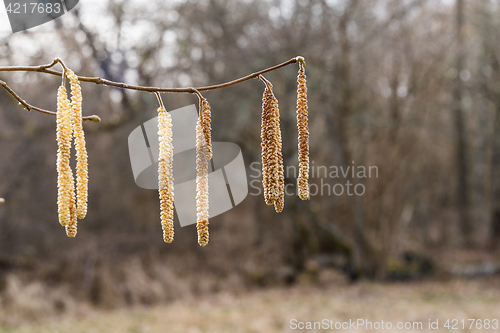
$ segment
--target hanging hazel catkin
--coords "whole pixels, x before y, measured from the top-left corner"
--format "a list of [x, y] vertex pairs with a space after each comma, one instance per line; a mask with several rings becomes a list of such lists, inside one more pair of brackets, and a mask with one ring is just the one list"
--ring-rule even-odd
[[75, 200], [75, 193], [74, 186], [73, 173], [71, 169], [71, 167], [69, 167], [69, 174], [71, 175], [70, 194], [70, 204], [69, 208], [70, 214], [70, 221], [65, 227], [66, 233], [68, 237], [72, 238], [76, 237], [77, 233], [77, 212]]
[[201, 103], [202, 107], [202, 119], [201, 121], [203, 132], [204, 133], [207, 147], [209, 159], [213, 158], [212, 157], [211, 131], [211, 112], [209, 103], [207, 99], [203, 98]]
[[208, 227], [209, 223], [208, 218], [209, 203], [208, 172], [208, 168], [209, 154], [204, 132], [201, 123], [201, 117], [199, 117], [196, 129], [196, 164], [197, 174], [196, 178], [197, 190], [196, 200], [197, 208], [197, 220], [198, 242], [200, 246], [207, 246], [209, 239], [209, 232]]
[[269, 115], [265, 106], [269, 104], [268, 99], [271, 97], [266, 85], [266, 87], [263, 98], [262, 114], [261, 121], [261, 133], [262, 165], [262, 179], [263, 189], [265, 201], [267, 205], [272, 205], [273, 203], [270, 196], [269, 189], [268, 169], [267, 158], [269, 151], [269, 147], [267, 143], [268, 139], [268, 125]]
[[77, 215], [78, 219], [84, 219], [87, 213], [88, 187], [88, 158], [86, 148], [85, 137], [82, 120], [82, 96], [80, 84], [77, 76], [71, 70], [67, 70], [67, 76], [70, 80], [72, 96], [72, 100], [71, 102], [73, 113], [74, 133], [77, 162], [76, 170], [77, 182], [76, 188], [77, 188], [76, 200], [77, 208]]
[[171, 243], [174, 238], [174, 226], [173, 222], [174, 204], [174, 189], [173, 166], [173, 145], [172, 124], [171, 115], [161, 106], [158, 110], [158, 124], [159, 146], [158, 180], [161, 214], [161, 221], [163, 232], [163, 238], [166, 243]]
[[305, 62], [303, 58], [299, 56], [298, 60], [299, 64], [299, 70], [297, 80], [298, 84], [297, 93], [297, 116], [298, 140], [299, 175], [297, 181], [298, 191], [299, 197], [303, 200], [309, 199], [309, 187], [308, 183], [309, 175], [309, 141], [308, 120], [307, 97], [307, 93], [305, 69]]
[[278, 102], [273, 93], [273, 87], [271, 83], [261, 75], [260, 78], [266, 85], [263, 97], [261, 139], [262, 137], [263, 185], [266, 204], [270, 205], [274, 204], [276, 212], [282, 212], [284, 204], [284, 179], [282, 151], [282, 143], [280, 125], [280, 118]]
[[281, 213], [284, 207], [284, 170], [282, 152], [282, 143], [280, 127], [280, 117], [279, 112], [278, 103], [277, 99], [273, 96], [273, 107], [275, 116], [274, 125], [274, 131], [276, 134], [276, 141], [277, 149], [276, 156], [277, 154], [278, 163], [274, 173], [278, 175], [276, 190], [277, 193], [276, 198], [274, 205], [276, 212]]
[[58, 197], [57, 201], [58, 205], [58, 209], [59, 221], [61, 225], [66, 226], [70, 224], [71, 220], [71, 215], [70, 211], [71, 203], [71, 193], [74, 192], [74, 184], [73, 175], [70, 166], [70, 155], [73, 124], [71, 114], [71, 106], [67, 96], [66, 88], [64, 86], [60, 86], [57, 97], [57, 112], [56, 119], [57, 125], [56, 134], [58, 146], [57, 157], [57, 172], [58, 176], [57, 181], [58, 193]]

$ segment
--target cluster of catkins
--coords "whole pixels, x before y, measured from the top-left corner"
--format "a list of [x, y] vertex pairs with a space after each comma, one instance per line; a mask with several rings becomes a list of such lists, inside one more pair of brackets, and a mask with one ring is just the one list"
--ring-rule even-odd
[[[77, 232], [77, 219], [84, 219], [87, 213], [88, 181], [87, 152], [85, 145], [85, 137], [82, 124], [82, 96], [78, 77], [69, 69], [65, 73], [71, 85], [71, 102], [64, 85], [59, 88], [57, 99], [57, 140], [58, 144], [57, 161], [58, 183], [58, 212], [60, 224], [64, 226], [69, 237], [75, 237]], [[284, 172], [279, 107], [270, 82], [261, 75], [259, 77], [266, 85], [263, 96], [261, 133], [263, 186], [266, 205], [274, 205], [276, 211], [281, 212], [284, 207]], [[209, 102], [200, 95], [200, 114], [196, 128], [196, 186], [197, 222], [198, 242], [200, 246], [207, 246], [209, 239], [209, 188], [208, 184], [209, 162], [212, 157], [211, 130], [211, 114]], [[159, 158], [158, 169], [158, 178], [161, 219], [164, 241], [171, 244], [174, 237], [174, 194], [172, 118], [162, 105], [158, 110]], [[297, 112], [299, 175], [297, 180], [299, 197], [303, 200], [309, 199], [309, 141], [306, 80], [304, 59], [298, 56], [299, 67], [297, 95]], [[70, 165], [71, 149], [73, 137], [76, 151], [76, 188], [72, 169]]]
[[[212, 156], [211, 133], [211, 119], [210, 106], [206, 98], [200, 99], [200, 116], [197, 123], [196, 130], [196, 164], [197, 174], [196, 178], [197, 192], [196, 196], [197, 212], [197, 220], [198, 242], [200, 246], [206, 246], [209, 240], [208, 221], [209, 198], [208, 177], [208, 164]], [[172, 243], [174, 236], [173, 214], [174, 204], [173, 152], [172, 137], [172, 124], [171, 117], [162, 106], [158, 110], [159, 157], [158, 176], [161, 216], [161, 220], [164, 236], [164, 241], [168, 243]]]
[[[273, 87], [271, 83], [260, 74], [259, 79], [265, 83], [266, 87], [263, 96], [261, 135], [262, 157], [262, 178], [265, 201], [267, 205], [274, 205], [276, 212], [281, 212], [284, 207], [284, 170], [282, 152], [282, 144], [280, 126], [280, 118], [278, 102], [273, 92]], [[309, 135], [308, 126], [307, 93], [305, 70], [305, 63], [304, 58], [298, 57], [299, 66], [297, 96], [297, 111], [298, 143], [299, 175], [297, 181], [299, 197], [303, 200], [309, 199], [309, 187], [308, 183], [309, 175]]]
[[[262, 171], [264, 194], [266, 205], [274, 205], [276, 211], [281, 212], [284, 207], [284, 171], [282, 151], [282, 142], [278, 101], [273, 92], [273, 85], [260, 74], [258, 78], [266, 84], [263, 96], [261, 133], [262, 161]], [[208, 244], [209, 238], [208, 221], [209, 199], [208, 172], [209, 162], [212, 157], [211, 132], [211, 114], [209, 102], [200, 95], [200, 114], [196, 128], [196, 167], [197, 173], [196, 180], [197, 192], [196, 196], [198, 241], [199, 245], [204, 246]], [[173, 239], [173, 202], [174, 198], [173, 185], [173, 155], [171, 118], [162, 106], [158, 109], [159, 117], [159, 140], [160, 144], [159, 163], [159, 186], [161, 213], [161, 219], [165, 242], [170, 243]], [[299, 66], [297, 96], [298, 155], [299, 161], [299, 175], [297, 181], [299, 197], [303, 200], [309, 199], [309, 141], [306, 80], [305, 71], [305, 62], [303, 58], [298, 57]]]
[[[77, 76], [70, 70], [66, 70], [65, 74], [70, 81], [71, 89], [71, 101], [69, 100], [65, 86], [63, 85], [59, 88], [57, 98], [57, 139], [58, 147], [57, 156], [58, 214], [60, 224], [65, 227], [68, 237], [75, 237], [77, 233], [77, 219], [84, 219], [87, 213], [88, 187], [88, 170], [86, 145], [82, 122], [82, 96], [80, 84]], [[75, 145], [77, 163], [76, 168], [76, 194], [75, 191], [75, 181], [72, 169], [70, 164], [71, 148], [73, 137]]]

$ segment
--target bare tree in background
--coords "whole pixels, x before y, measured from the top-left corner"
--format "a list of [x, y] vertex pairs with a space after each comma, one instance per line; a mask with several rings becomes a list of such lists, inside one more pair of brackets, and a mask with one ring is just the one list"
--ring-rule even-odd
[[464, 120], [463, 99], [463, 85], [461, 76], [463, 72], [464, 68], [465, 55], [464, 40], [465, 27], [464, 22], [464, 0], [456, 0], [455, 26], [456, 40], [456, 57], [455, 61], [456, 75], [453, 87], [453, 105], [454, 121], [456, 133], [456, 143], [457, 183], [457, 194], [459, 214], [460, 227], [463, 244], [466, 246], [472, 246], [473, 238], [473, 229], [471, 224], [469, 204], [468, 169], [466, 131]]
[[[312, 196], [310, 201], [299, 201], [294, 195], [287, 196], [284, 211], [279, 215], [263, 206], [261, 196], [249, 196], [243, 204], [213, 220], [213, 243], [202, 251], [192, 248], [192, 228], [179, 228], [175, 243], [165, 247], [159, 233], [157, 194], [136, 187], [128, 163], [127, 137], [131, 130], [156, 115], [156, 100], [151, 94], [126, 92], [83, 83], [86, 112], [100, 114], [104, 123], [88, 126], [92, 201], [88, 219], [82, 226], [82, 234], [70, 244], [58, 232], [54, 179], [55, 143], [53, 118], [20, 112], [11, 98], [0, 91], [0, 176], [0, 196], [10, 200], [0, 208], [0, 271], [4, 257], [9, 264], [50, 257], [52, 270], [35, 277], [84, 276], [70, 281], [85, 298], [91, 289], [91, 301], [100, 304], [127, 302], [126, 286], [113, 287], [115, 275], [133, 279], [126, 262], [133, 262], [148, 273], [144, 289], [133, 296], [130, 304], [166, 298], [149, 289], [157, 282], [170, 293], [163, 269], [171, 269], [170, 277], [181, 279], [194, 269], [206, 269], [214, 278], [213, 289], [225, 288], [225, 279], [232, 274], [243, 285], [267, 285], [277, 280], [293, 282], [311, 267], [335, 267], [351, 278], [389, 279], [416, 276], [406, 258], [443, 257], [456, 251], [454, 230], [470, 245], [475, 230], [469, 210], [477, 211], [476, 200], [484, 200], [492, 219], [491, 232], [475, 238], [480, 242], [491, 236], [494, 245], [500, 240], [500, 83], [498, 5], [487, 0], [457, 0], [455, 5], [433, 0], [262, 1], [222, 0], [174, 2], [152, 1], [147, 7], [135, 0], [108, 0], [101, 14], [113, 24], [105, 31], [86, 20], [85, 4], [72, 12], [73, 21], [61, 19], [61, 28], [53, 32], [52, 43], [64, 45], [58, 54], [81, 74], [145, 85], [166, 86], [206, 85], [224, 82], [298, 55], [306, 57], [311, 135], [311, 160], [316, 165], [347, 168], [352, 165], [378, 166], [379, 177], [360, 180], [349, 173], [341, 178], [311, 176], [311, 185], [363, 184], [367, 191], [362, 197], [328, 194]], [[251, 81], [225, 90], [206, 92], [212, 106], [214, 140], [234, 142], [241, 147], [247, 165], [260, 159], [260, 120], [262, 84]], [[296, 70], [286, 69], [268, 74], [280, 104], [285, 166], [296, 166]], [[1, 73], [2, 80], [11, 82], [27, 100], [52, 109], [59, 80], [32, 73], [17, 76]], [[38, 41], [29, 31], [12, 37], [10, 44], [0, 45], [0, 63], [32, 65], [50, 62], [53, 55], [46, 47], [30, 55], [15, 46]], [[465, 7], [478, 4], [484, 2], [484, 32], [479, 34]], [[194, 96], [167, 94], [163, 97], [168, 110], [198, 102]], [[480, 140], [487, 141], [488, 168], [474, 169]], [[493, 195], [477, 196], [473, 184], [490, 178]], [[489, 75], [461, 82], [462, 71], [482, 69]], [[484, 103], [486, 120], [476, 121], [478, 103]], [[297, 179], [291, 173], [285, 181], [293, 187]], [[468, 47], [482, 42], [485, 49]]]

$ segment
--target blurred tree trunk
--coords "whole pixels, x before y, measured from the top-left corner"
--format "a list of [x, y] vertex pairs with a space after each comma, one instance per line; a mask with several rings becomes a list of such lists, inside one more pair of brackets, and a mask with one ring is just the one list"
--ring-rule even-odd
[[[481, 0], [479, 3], [478, 17], [480, 22], [480, 30], [483, 50], [480, 70], [490, 68], [491, 72], [488, 76], [483, 72], [481, 76], [480, 90], [483, 98], [493, 104], [493, 111], [491, 115], [491, 119], [493, 126], [491, 136], [491, 152], [489, 169], [490, 189], [489, 222], [489, 232], [486, 240], [491, 250], [497, 250], [500, 239], [500, 93], [497, 83], [500, 78], [500, 64], [496, 55], [495, 47], [496, 47], [495, 33], [497, 28], [494, 23], [494, 15], [490, 8], [491, 4], [489, 0]], [[488, 121], [488, 115], [486, 112], [484, 123]], [[481, 128], [486, 128], [486, 126], [481, 126]]]
[[[345, 169], [349, 165], [353, 158], [348, 146], [349, 138], [347, 133], [348, 123], [348, 119], [352, 112], [353, 94], [351, 83], [351, 72], [352, 68], [351, 59], [351, 46], [348, 34], [348, 24], [358, 2], [357, 0], [351, 0], [339, 22], [339, 35], [341, 52], [340, 61], [337, 68], [341, 84], [340, 89], [340, 95], [341, 99], [336, 118], [331, 124], [334, 146], [338, 151], [338, 157], [340, 166]], [[348, 197], [353, 223], [352, 233], [354, 242], [353, 255], [353, 264], [358, 272], [362, 275], [373, 277], [383, 278], [383, 273], [376, 273], [382, 270], [376, 269], [386, 265], [377, 262], [378, 257], [374, 248], [368, 236], [368, 229], [366, 222], [364, 207], [361, 200], [358, 196], [353, 195]], [[355, 186], [357, 180], [351, 178], [348, 172], [346, 180]]]
[[464, 44], [464, 0], [456, 0], [456, 20], [455, 24], [456, 32], [456, 66], [457, 74], [454, 81], [453, 92], [453, 105], [454, 121], [456, 133], [456, 144], [457, 182], [457, 191], [461, 237], [464, 246], [469, 247], [472, 245], [473, 237], [472, 227], [469, 212], [469, 201], [467, 179], [468, 170], [467, 165], [467, 153], [463, 106], [463, 84], [460, 75], [464, 68], [465, 51]]
[[[492, 198], [491, 213], [491, 244], [493, 249], [498, 248], [498, 244], [500, 240], [500, 91], [494, 87], [488, 87], [487, 89], [490, 99], [494, 103], [493, 128], [491, 164]], [[500, 79], [500, 64], [494, 53], [491, 46], [487, 46], [488, 57], [491, 61], [492, 73], [492, 77], [493, 81]]]
[[493, 140], [493, 149], [491, 161], [492, 196], [493, 201], [491, 211], [491, 244], [493, 249], [497, 249], [500, 238], [500, 97], [495, 106]]
[[490, 190], [491, 195], [489, 234], [488, 242], [491, 250], [496, 250], [500, 241], [500, 92], [497, 84], [500, 78], [500, 64], [496, 55], [495, 49], [496, 45], [495, 35], [497, 27], [495, 26], [493, 14], [489, 7], [490, 3], [489, 0], [481, 0], [479, 7], [479, 18], [481, 22], [481, 29], [483, 48], [483, 64], [484, 68], [491, 67], [491, 75], [482, 75], [481, 90], [486, 98], [494, 105], [492, 117], [493, 128], [491, 141], [490, 180], [491, 187]]

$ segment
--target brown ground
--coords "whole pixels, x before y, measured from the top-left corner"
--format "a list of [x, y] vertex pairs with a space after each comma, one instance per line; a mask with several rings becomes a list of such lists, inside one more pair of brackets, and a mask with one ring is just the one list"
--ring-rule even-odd
[[[351, 285], [343, 283], [321, 287], [304, 284], [288, 288], [280, 288], [237, 294], [222, 293], [200, 299], [189, 298], [166, 305], [147, 308], [136, 308], [113, 311], [102, 311], [88, 308], [73, 315], [66, 315], [61, 318], [43, 318], [34, 323], [7, 328], [0, 328], [0, 332], [18, 332], [22, 333], [41, 332], [70, 332], [74, 333], [87, 332], [125, 333], [174, 332], [184, 333], [207, 332], [295, 332], [299, 331], [316, 332], [331, 330], [300, 330], [291, 328], [290, 321], [296, 319], [301, 322], [331, 320], [335, 323], [359, 319], [364, 319], [374, 322], [391, 322], [394, 326], [399, 322], [422, 322], [423, 329], [400, 330], [396, 329], [339, 329], [344, 332], [431, 332], [428, 328], [429, 319], [433, 321], [439, 320], [439, 329], [432, 332], [500, 332], [500, 328], [479, 329], [475, 327], [469, 329], [471, 322], [467, 319], [481, 319], [483, 326], [486, 319], [500, 319], [500, 278], [457, 280], [445, 282], [423, 282], [388, 284], [362, 282]], [[467, 329], [461, 329], [461, 322], [454, 331], [443, 327], [448, 319], [465, 320]]]

